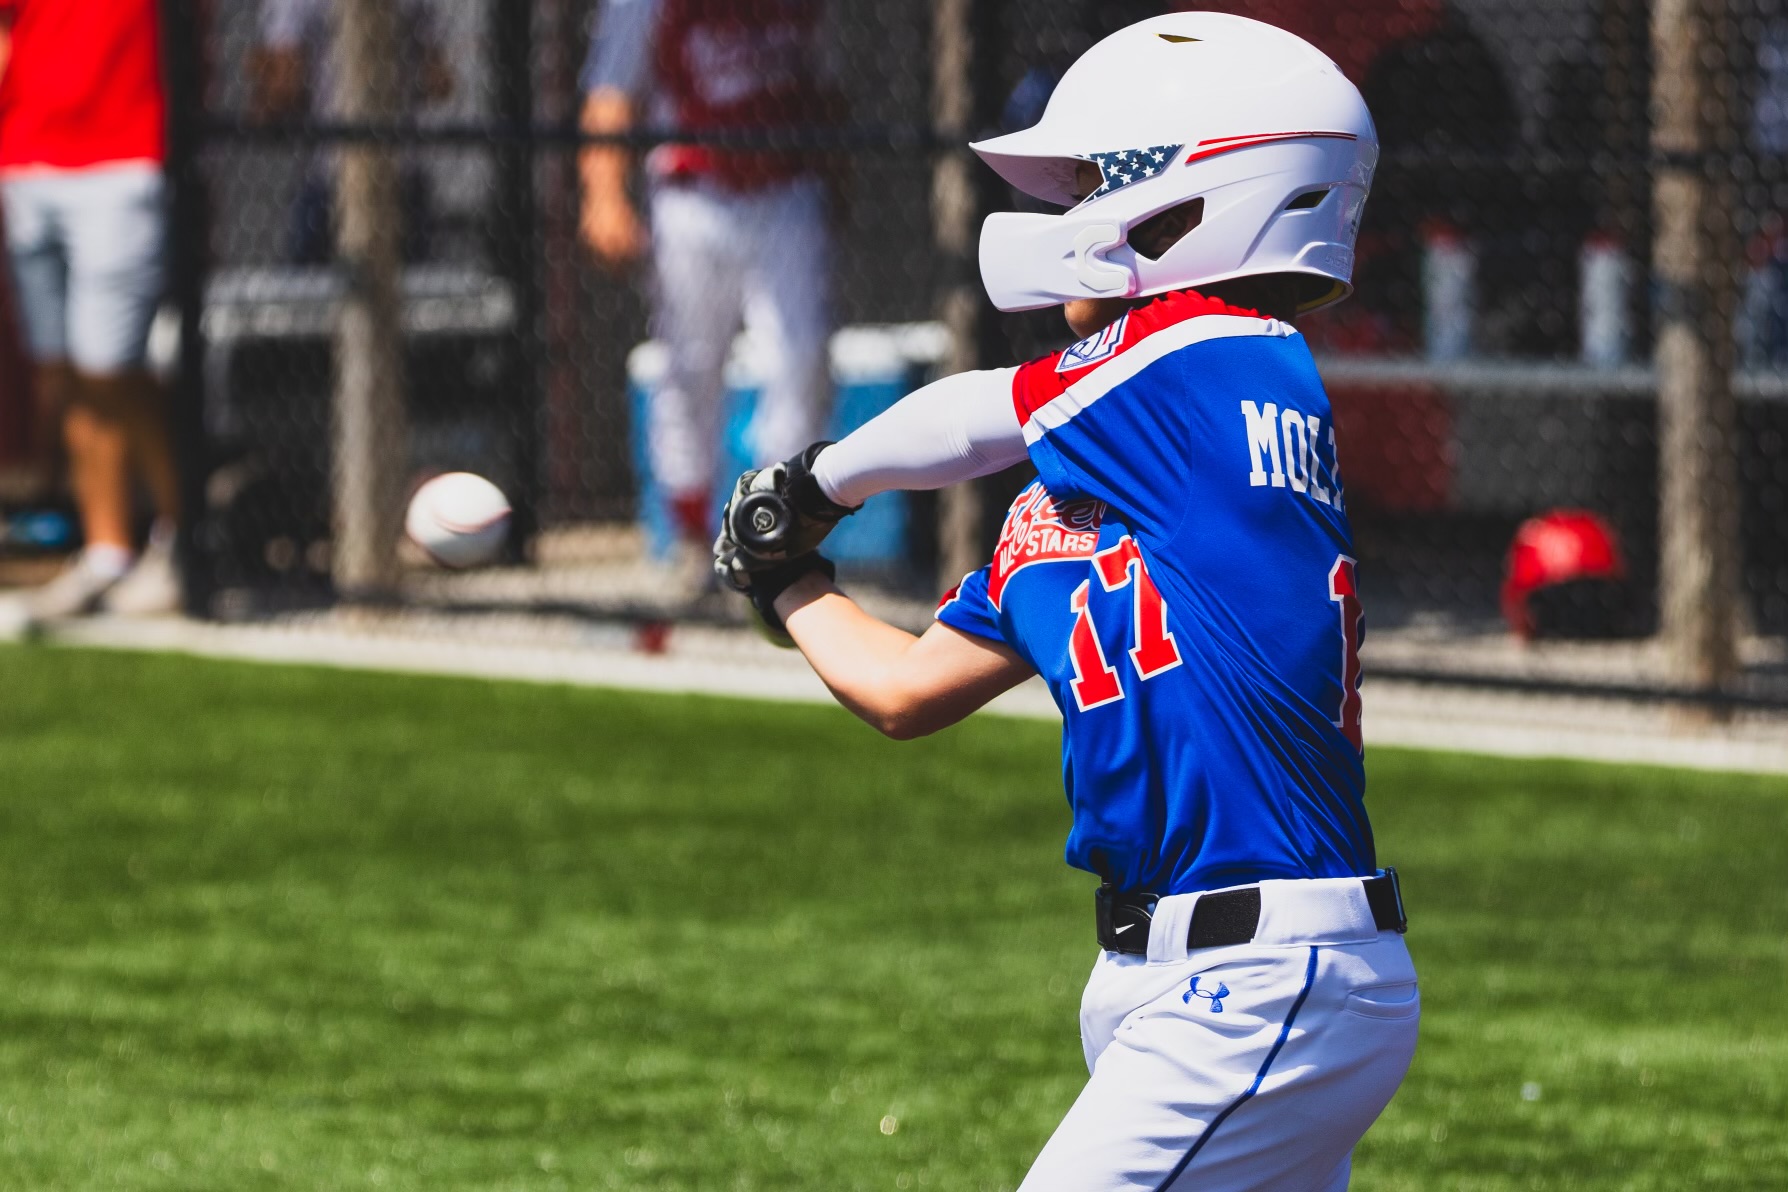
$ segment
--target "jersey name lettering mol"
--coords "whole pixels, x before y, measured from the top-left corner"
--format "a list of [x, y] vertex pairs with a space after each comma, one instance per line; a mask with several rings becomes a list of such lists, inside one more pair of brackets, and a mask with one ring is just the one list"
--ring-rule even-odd
[[1063, 774], [1073, 816], [1067, 860], [1130, 890], [1175, 894], [1271, 879], [1370, 875], [1375, 865], [1360, 752], [1358, 647], [1363, 627], [1326, 394], [1302, 339], [1289, 326], [1183, 291], [1131, 312], [1119, 328], [1017, 370], [1013, 397], [1039, 477], [1010, 507], [992, 562], [947, 594], [936, 615], [948, 625], [1008, 644], [1040, 672], [1064, 714]]

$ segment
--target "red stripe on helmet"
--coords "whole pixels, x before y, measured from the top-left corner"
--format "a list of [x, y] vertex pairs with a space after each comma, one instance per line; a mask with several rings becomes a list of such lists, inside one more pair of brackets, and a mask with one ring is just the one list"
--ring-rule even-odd
[[1357, 134], [1335, 131], [1308, 130], [1267, 134], [1255, 134], [1209, 139], [1199, 142], [1196, 150], [1185, 158], [1185, 165], [1239, 148], [1274, 142], [1297, 139], [1317, 138], [1358, 140]]

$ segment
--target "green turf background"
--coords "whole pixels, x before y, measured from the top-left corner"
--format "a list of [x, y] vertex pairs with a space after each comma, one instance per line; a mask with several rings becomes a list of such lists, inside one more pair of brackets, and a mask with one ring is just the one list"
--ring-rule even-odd
[[[893, 745], [828, 709], [44, 649], [0, 648], [0, 1188], [1011, 1189], [1083, 1079], [1074, 1021], [1079, 987], [1091, 960], [1089, 879], [1059, 861], [1065, 823], [1052, 726], [984, 718], [922, 744]], [[1373, 749], [1368, 764], [1382, 856], [1404, 871], [1425, 1003], [1422, 1044], [1408, 1082], [1359, 1152], [1358, 1190], [1788, 1188], [1788, 781]]]

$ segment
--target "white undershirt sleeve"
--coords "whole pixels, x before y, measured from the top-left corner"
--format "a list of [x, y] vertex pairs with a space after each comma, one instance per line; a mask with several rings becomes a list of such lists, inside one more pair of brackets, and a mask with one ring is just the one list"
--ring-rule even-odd
[[813, 464], [813, 474], [825, 496], [842, 505], [855, 506], [877, 493], [896, 490], [928, 490], [995, 473], [1023, 461], [1028, 453], [1012, 399], [1014, 368], [957, 373], [919, 389], [820, 454]]

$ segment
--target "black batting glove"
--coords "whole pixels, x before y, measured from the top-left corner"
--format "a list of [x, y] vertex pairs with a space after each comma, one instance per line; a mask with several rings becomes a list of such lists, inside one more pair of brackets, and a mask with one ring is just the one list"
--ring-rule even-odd
[[813, 473], [813, 465], [822, 451], [833, 445], [833, 441], [817, 441], [783, 464], [787, 475], [787, 494], [792, 506], [805, 524], [825, 526], [828, 530], [845, 517], [857, 512], [862, 506], [843, 506], [827, 497]]
[[714, 544], [715, 572], [742, 591], [747, 585], [740, 574], [760, 571], [816, 550], [839, 521], [861, 508], [840, 505], [826, 497], [812, 471], [813, 463], [830, 442], [821, 440], [787, 461], [741, 475], [722, 515], [722, 528]]

